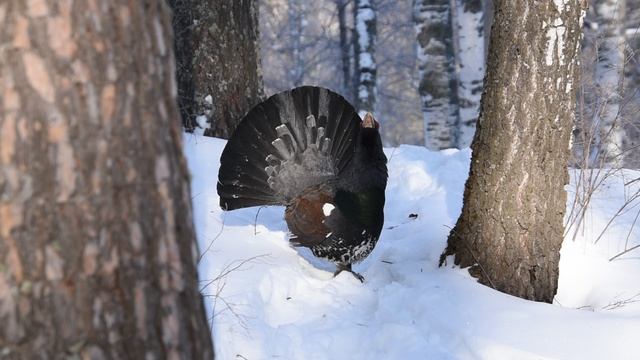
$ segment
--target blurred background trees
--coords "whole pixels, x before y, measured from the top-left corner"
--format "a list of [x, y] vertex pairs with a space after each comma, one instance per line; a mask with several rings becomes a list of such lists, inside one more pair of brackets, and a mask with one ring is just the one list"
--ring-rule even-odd
[[[377, 119], [383, 123], [383, 135], [387, 144], [407, 143], [420, 145], [424, 144], [422, 115], [417, 85], [416, 40], [411, 1], [372, 0], [368, 1], [341, 0], [325, 0], [308, 2], [302, 7], [304, 23], [300, 41], [291, 40], [290, 21], [296, 22], [296, 17], [291, 17], [288, 7], [290, 0], [260, 0], [260, 17], [261, 53], [265, 92], [268, 96], [296, 85], [294, 73], [302, 74], [302, 83], [323, 86], [336, 90], [360, 109], [374, 111]], [[359, 105], [358, 95], [365, 95], [358, 90], [359, 86], [366, 91], [367, 99], [375, 96], [374, 104]], [[358, 7], [363, 20], [359, 36], [356, 24]], [[292, 61], [296, 43], [300, 44], [298, 55], [302, 62]], [[292, 72], [298, 63], [301, 71]], [[368, 40], [367, 46], [360, 40]]]
[[[377, 34], [373, 52], [376, 61], [375, 100], [375, 114], [383, 123], [383, 137], [386, 145], [408, 144], [425, 145], [432, 149], [468, 147], [473, 139], [484, 75], [489, 32], [493, 11], [491, 0], [367, 0], [375, 10]], [[640, 46], [640, 0], [591, 0], [585, 18], [581, 65], [582, 69], [581, 81], [577, 89], [578, 114], [574, 134], [574, 166], [599, 166], [603, 164], [640, 167], [640, 120], [638, 116], [639, 104], [640, 65], [637, 53]], [[357, 28], [354, 23], [357, 6], [356, 0], [324, 0], [305, 2], [305, 6], [289, 7], [297, 0], [260, 0], [260, 41], [265, 92], [269, 95], [302, 83], [325, 86], [339, 91], [356, 105], [358, 72]], [[287, 31], [300, 18], [304, 19], [299, 31]]]
[[[492, 0], [320, 0], [312, 2], [297, 0], [246, 0], [213, 6], [194, 12], [188, 0], [170, 0], [174, 8], [181, 102], [186, 127], [195, 126], [195, 120], [200, 119], [208, 134], [226, 137], [232, 132], [236, 122], [261, 98], [302, 84], [324, 86], [340, 92], [359, 109], [372, 111], [383, 124], [383, 139], [386, 145], [408, 144], [423, 145], [431, 149], [468, 148], [474, 136], [488, 50], [488, 36], [493, 16]], [[589, 6], [585, 14], [584, 37], [581, 46], [581, 77], [577, 87], [577, 114], [573, 134], [573, 166], [586, 167], [609, 166], [640, 167], [640, 93], [640, 65], [637, 52], [640, 47], [640, 0], [586, 0]], [[198, 36], [213, 46], [195, 48], [189, 45]], [[211, 69], [228, 69], [232, 76]], [[250, 48], [245, 48], [224, 44], [245, 44]], [[236, 104], [233, 110], [223, 107], [230, 103]]]

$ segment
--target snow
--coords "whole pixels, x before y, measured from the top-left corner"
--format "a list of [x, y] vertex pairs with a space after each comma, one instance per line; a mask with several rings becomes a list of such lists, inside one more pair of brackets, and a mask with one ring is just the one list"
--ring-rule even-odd
[[[253, 208], [224, 213], [219, 209], [216, 188], [219, 157], [226, 141], [186, 133], [184, 146], [192, 176], [192, 193], [194, 216], [201, 256], [199, 271], [207, 312], [213, 319], [214, 346], [219, 359], [628, 359], [637, 357], [637, 342], [640, 337], [640, 251], [630, 252], [614, 261], [607, 260], [623, 249], [635, 212], [630, 210], [617, 218], [603, 237], [596, 241], [601, 230], [629, 195], [623, 191], [623, 184], [640, 176], [639, 172], [626, 171], [609, 179], [594, 196], [583, 227], [574, 239], [570, 231], [561, 250], [559, 291], [554, 304], [535, 303], [510, 296], [478, 284], [465, 270], [452, 267], [438, 268], [437, 263], [449, 231], [461, 211], [463, 187], [468, 173], [470, 150], [429, 151], [422, 147], [406, 146], [386, 149], [390, 174], [385, 211], [385, 226], [378, 244], [370, 256], [353, 269], [366, 277], [363, 285], [349, 273], [343, 273], [333, 278], [333, 267], [289, 246], [282, 207]], [[640, 244], [640, 232], [633, 230], [626, 246]], [[571, 205], [575, 187], [567, 186]]]

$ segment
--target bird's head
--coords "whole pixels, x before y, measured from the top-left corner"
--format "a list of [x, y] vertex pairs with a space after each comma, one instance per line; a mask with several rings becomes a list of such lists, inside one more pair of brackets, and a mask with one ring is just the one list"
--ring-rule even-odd
[[381, 163], [386, 164], [386, 158], [383, 151], [383, 147], [379, 131], [380, 125], [375, 119], [371, 113], [366, 113], [360, 125], [360, 137], [359, 142], [360, 154], [367, 163]]
[[382, 144], [379, 131], [380, 125], [375, 119], [371, 113], [367, 112], [360, 124], [361, 129], [360, 130], [361, 137], [360, 138], [360, 143], [366, 148], [378, 148], [382, 149]]
[[380, 126], [380, 125], [375, 119], [371, 113], [367, 112], [365, 116], [360, 125], [362, 129], [373, 129], [378, 130]]

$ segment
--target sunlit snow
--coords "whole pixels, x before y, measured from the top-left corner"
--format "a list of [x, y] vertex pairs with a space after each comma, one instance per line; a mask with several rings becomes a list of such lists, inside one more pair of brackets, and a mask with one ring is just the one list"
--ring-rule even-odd
[[[448, 234], [461, 210], [464, 183], [468, 173], [470, 150], [429, 151], [422, 147], [406, 146], [386, 149], [390, 174], [385, 211], [385, 223], [379, 243], [371, 255], [353, 269], [366, 277], [364, 285], [347, 272], [333, 278], [333, 267], [314, 258], [307, 252], [299, 253], [290, 246], [282, 207], [253, 208], [224, 213], [219, 208], [216, 187], [219, 158], [226, 141], [187, 134], [183, 139], [191, 173], [195, 221], [202, 259], [199, 264], [199, 274], [208, 314], [213, 320], [213, 339], [219, 359], [631, 359], [638, 356], [637, 345], [640, 335], [640, 253], [631, 252], [615, 261], [607, 260], [619, 252], [635, 215], [632, 211], [625, 213], [595, 245], [595, 239], [624, 199], [622, 188], [625, 179], [613, 177], [594, 198], [583, 228], [574, 240], [569, 236], [562, 246], [559, 290], [554, 304], [536, 303], [509, 296], [477, 283], [465, 270], [449, 266], [438, 268], [437, 263]], [[629, 242], [638, 244], [638, 232], [633, 230]], [[627, 171], [628, 178], [639, 177], [640, 173]], [[574, 192], [569, 185], [569, 205]]]

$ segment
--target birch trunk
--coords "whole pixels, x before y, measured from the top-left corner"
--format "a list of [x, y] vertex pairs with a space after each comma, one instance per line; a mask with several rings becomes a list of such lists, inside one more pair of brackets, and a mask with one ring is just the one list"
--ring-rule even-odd
[[624, 26], [625, 0], [599, 0], [594, 3], [595, 16], [597, 24], [597, 36], [596, 40], [597, 52], [597, 62], [595, 70], [595, 89], [596, 93], [595, 104], [595, 128], [598, 132], [595, 147], [601, 161], [591, 165], [598, 166], [621, 166], [623, 158], [623, 143], [625, 139], [624, 125], [621, 115], [623, 70], [624, 66], [624, 35], [623, 30]]
[[624, 166], [630, 168], [640, 168], [640, 125], [640, 118], [636, 115], [640, 113], [640, 0], [626, 0], [625, 39], [625, 56], [624, 91], [623, 98], [625, 103], [625, 107], [622, 112], [625, 119], [627, 120], [624, 125], [625, 139], [624, 148], [628, 150], [624, 158]]
[[483, 83], [485, 58], [484, 43], [484, 27], [483, 8], [481, 0], [452, 0], [456, 7], [454, 25], [457, 30], [453, 40], [457, 43], [456, 50], [456, 60], [458, 84], [457, 89], [459, 108], [459, 123], [457, 148], [464, 148], [470, 145], [475, 132]]
[[638, 98], [640, 96], [639, 92], [640, 88], [640, 0], [626, 0], [625, 30], [624, 31], [627, 48], [625, 71], [625, 89], [628, 97]]
[[356, 108], [361, 111], [375, 112], [377, 91], [376, 85], [376, 81], [377, 70], [375, 58], [376, 28], [376, 11], [374, 6], [372, 0], [355, 0], [354, 7], [354, 52], [356, 84]]
[[27, 1], [13, 0], [0, 3], [0, 127], [0, 320], [0, 356], [4, 359], [75, 358], [97, 359], [152, 358], [213, 358], [212, 346], [196, 272], [197, 251], [192, 221], [188, 173], [182, 153], [169, 10], [163, 1]]
[[455, 72], [455, 58], [450, 0], [414, 0], [414, 7], [413, 14], [417, 36], [417, 53], [419, 72], [419, 92], [421, 99], [421, 106], [424, 118], [425, 144], [428, 149], [435, 150], [456, 147], [458, 143], [459, 114], [457, 90], [457, 80]]
[[565, 185], [568, 181], [569, 140], [573, 124], [575, 100], [574, 89], [580, 45], [582, 7], [579, 0], [567, 0], [557, 6], [558, 1], [496, 0], [485, 86], [476, 136], [473, 142], [470, 175], [465, 187], [462, 213], [448, 239], [448, 245], [441, 258], [441, 265], [450, 254], [459, 267], [470, 267], [470, 273], [483, 283], [503, 292], [527, 299], [551, 302], [557, 289], [559, 252], [563, 237], [563, 219], [566, 203]]

